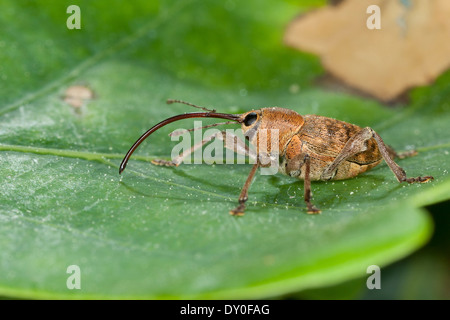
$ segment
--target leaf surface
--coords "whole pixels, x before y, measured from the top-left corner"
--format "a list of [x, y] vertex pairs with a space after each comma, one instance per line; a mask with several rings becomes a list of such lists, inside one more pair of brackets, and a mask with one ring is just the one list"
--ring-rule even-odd
[[[67, 0], [51, 6], [47, 1], [22, 2], [6, 1], [0, 20], [5, 50], [0, 51], [1, 68], [0, 108], [0, 294], [5, 296], [35, 298], [260, 298], [336, 283], [365, 275], [369, 264], [385, 265], [408, 254], [423, 244], [431, 234], [432, 224], [422, 206], [447, 199], [449, 194], [448, 157], [450, 146], [449, 73], [442, 76], [434, 86], [413, 92], [413, 102], [402, 110], [388, 110], [374, 102], [314, 88], [312, 79], [322, 72], [316, 58], [306, 55], [299, 55], [280, 45], [284, 24], [300, 9], [287, 2], [183, 2], [152, 4], [145, 0], [127, 4], [107, 1], [81, 2], [82, 29], [76, 32], [65, 29]], [[400, 150], [417, 148], [420, 155], [399, 161], [410, 176], [434, 175], [433, 183], [412, 185], [398, 184], [385, 163], [353, 180], [313, 183], [314, 202], [324, 213], [314, 216], [307, 215], [303, 201], [302, 182], [283, 176], [257, 176], [250, 190], [248, 210], [243, 218], [229, 217], [251, 165], [182, 165], [176, 169], [152, 166], [149, 160], [169, 157], [174, 145], [167, 134], [177, 128], [192, 128], [192, 121], [184, 121], [161, 129], [142, 145], [133, 157], [122, 177], [118, 176], [118, 164], [131, 144], [150, 126], [170, 116], [188, 111], [186, 106], [164, 104], [166, 98], [179, 98], [230, 114], [275, 105], [290, 108], [302, 114], [320, 114], [376, 129], [387, 143]], [[77, 111], [63, 100], [63, 93], [72, 85], [85, 85], [94, 92], [94, 98]], [[76, 264], [81, 269], [81, 290], [68, 290], [66, 267]], [[25, 18], [13, 24], [14, 12], [21, 12]], [[18, 46], [29, 48], [19, 54]], [[312, 0], [308, 7], [320, 3]]]

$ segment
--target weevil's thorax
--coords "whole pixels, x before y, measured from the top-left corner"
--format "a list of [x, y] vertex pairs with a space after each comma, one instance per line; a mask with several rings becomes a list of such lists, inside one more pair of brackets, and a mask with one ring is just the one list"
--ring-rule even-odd
[[263, 108], [259, 110], [250, 111], [242, 116], [242, 128], [244, 135], [256, 149], [259, 155], [263, 153], [282, 156], [286, 147], [290, 140], [301, 128], [304, 122], [304, 120], [302, 116], [294, 111], [287, 109], [276, 107], [270, 108]]

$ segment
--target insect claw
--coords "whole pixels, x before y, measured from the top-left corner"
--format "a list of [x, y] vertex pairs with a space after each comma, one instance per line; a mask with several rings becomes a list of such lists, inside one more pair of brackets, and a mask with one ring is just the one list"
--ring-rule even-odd
[[311, 206], [313, 207], [309, 207], [307, 211], [308, 214], [320, 214], [321, 212], [321, 210], [316, 208], [317, 207]]
[[232, 210], [229, 211], [230, 215], [237, 216], [242, 216], [244, 215], [245, 205], [241, 204], [239, 206]]
[[433, 176], [426, 176], [421, 179], [425, 179], [424, 180], [420, 182], [422, 183], [426, 183], [435, 179], [434, 178]]

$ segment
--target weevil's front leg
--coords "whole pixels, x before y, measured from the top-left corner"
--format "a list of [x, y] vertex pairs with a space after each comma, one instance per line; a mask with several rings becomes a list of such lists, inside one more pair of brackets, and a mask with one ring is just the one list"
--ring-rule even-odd
[[201, 148], [206, 144], [215, 139], [219, 139], [224, 141], [224, 147], [232, 150], [237, 153], [242, 155], [249, 156], [251, 160], [256, 161], [256, 156], [255, 152], [248, 147], [239, 137], [231, 133], [225, 131], [221, 131], [214, 134], [206, 138], [200, 142], [196, 144], [176, 157], [172, 161], [157, 159], [152, 161], [153, 164], [163, 166], [179, 166], [187, 156], [188, 157], [198, 149]]
[[230, 211], [230, 215], [240, 216], [244, 215], [245, 207], [245, 203], [248, 199], [248, 191], [254, 176], [259, 166], [259, 162], [257, 161], [253, 166], [239, 196], [239, 205], [234, 209]]
[[382, 156], [399, 182], [406, 182], [410, 183], [419, 182], [426, 182], [434, 178], [430, 176], [411, 178], [407, 178], [405, 171], [393, 161], [394, 156], [404, 157], [414, 155], [412, 152], [405, 154], [401, 154], [397, 155], [392, 149], [385, 145], [381, 137], [370, 127], [366, 127], [349, 139], [344, 147], [332, 163], [324, 171], [321, 176], [321, 180], [328, 180], [332, 178], [336, 172], [336, 170], [339, 165], [350, 157], [367, 149], [366, 143], [369, 139], [374, 138]]
[[321, 212], [321, 211], [314, 206], [311, 202], [312, 191], [311, 190], [310, 169], [310, 157], [309, 155], [305, 155], [304, 162], [305, 169], [304, 182], [304, 200], [307, 206], [307, 213], [310, 214], [317, 214]]

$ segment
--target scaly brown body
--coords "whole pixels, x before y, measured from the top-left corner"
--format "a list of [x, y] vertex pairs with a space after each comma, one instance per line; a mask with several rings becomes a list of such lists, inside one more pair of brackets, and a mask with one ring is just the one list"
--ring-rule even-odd
[[[304, 179], [306, 174], [297, 166], [298, 162], [294, 159], [303, 159], [307, 153], [310, 157], [311, 166], [310, 177], [311, 180], [322, 180], [321, 176], [324, 170], [337, 156], [350, 138], [363, 129], [361, 127], [341, 121], [321, 116], [313, 115], [304, 115], [304, 123], [298, 132], [294, 135], [286, 146], [282, 153], [282, 160], [280, 166], [280, 172], [284, 174]], [[339, 165], [332, 179], [337, 180], [352, 178], [378, 165], [382, 160], [382, 156], [377, 146], [375, 139], [371, 138], [367, 142], [367, 150], [352, 156]]]

